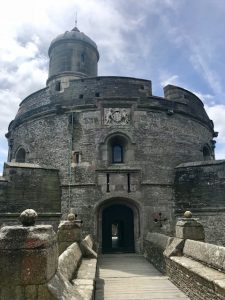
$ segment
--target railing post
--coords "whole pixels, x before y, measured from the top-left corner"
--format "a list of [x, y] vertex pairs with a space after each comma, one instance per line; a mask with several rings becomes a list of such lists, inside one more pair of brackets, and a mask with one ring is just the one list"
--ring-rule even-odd
[[68, 219], [65, 221], [61, 221], [59, 225], [57, 235], [58, 235], [58, 239], [59, 255], [64, 251], [65, 251], [67, 247], [69, 247], [72, 243], [76, 242], [80, 243], [81, 239], [81, 225], [82, 221], [76, 219], [76, 214], [71, 213], [69, 214], [68, 215]]
[[186, 211], [183, 217], [179, 219], [176, 225], [176, 237], [182, 239], [186, 240], [187, 239], [202, 241], [206, 240], [205, 239], [205, 234], [203, 225], [200, 223], [194, 218], [192, 218], [192, 214], [190, 211]]

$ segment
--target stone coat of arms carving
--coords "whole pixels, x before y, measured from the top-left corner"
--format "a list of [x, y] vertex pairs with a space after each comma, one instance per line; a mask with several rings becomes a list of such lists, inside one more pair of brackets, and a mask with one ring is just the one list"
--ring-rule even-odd
[[130, 109], [124, 108], [105, 108], [104, 111], [104, 124], [107, 125], [126, 125], [130, 123]]

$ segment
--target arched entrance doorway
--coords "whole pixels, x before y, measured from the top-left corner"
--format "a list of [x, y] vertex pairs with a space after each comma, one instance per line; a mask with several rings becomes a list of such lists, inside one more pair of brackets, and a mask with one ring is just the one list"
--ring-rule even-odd
[[133, 210], [129, 207], [123, 204], [113, 204], [108, 206], [102, 210], [102, 253], [119, 252], [134, 252], [134, 217]]

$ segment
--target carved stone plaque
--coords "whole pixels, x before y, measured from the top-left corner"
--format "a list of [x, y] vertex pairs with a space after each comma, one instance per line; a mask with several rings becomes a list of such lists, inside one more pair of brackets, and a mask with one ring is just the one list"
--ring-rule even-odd
[[107, 125], [126, 125], [130, 123], [130, 109], [128, 108], [104, 108], [104, 124]]

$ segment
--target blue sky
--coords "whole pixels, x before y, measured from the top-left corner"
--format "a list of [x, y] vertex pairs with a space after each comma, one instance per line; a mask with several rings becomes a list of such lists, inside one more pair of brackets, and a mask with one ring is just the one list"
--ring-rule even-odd
[[41, 0], [37, 1], [25, 0], [8, 0], [1, 4], [0, 19], [0, 108], [1, 112], [0, 123], [0, 174], [2, 169], [3, 162], [7, 160], [7, 142], [4, 136], [7, 131], [8, 124], [14, 118], [21, 100], [31, 93], [45, 86], [48, 70], [48, 63], [47, 50], [52, 39], [59, 34], [74, 27], [75, 12], [78, 11], [78, 27], [96, 42], [100, 51], [99, 75], [112, 75], [138, 77], [152, 80], [153, 94], [159, 96], [163, 96], [163, 86], [169, 83], [183, 87], [195, 93], [204, 101], [205, 107], [210, 117], [214, 122], [216, 131], [220, 131], [217, 140], [216, 155], [217, 159], [225, 158], [225, 85], [223, 84], [225, 68], [225, 0], [125, 0]]

